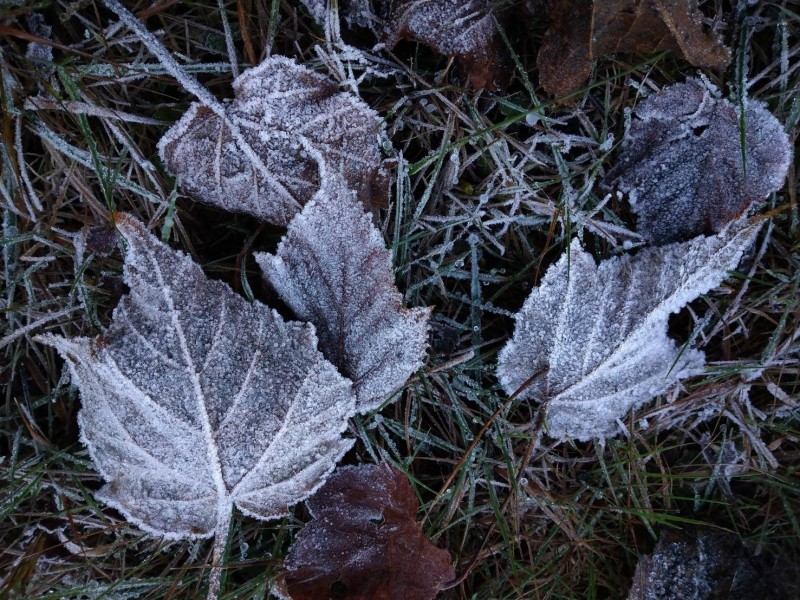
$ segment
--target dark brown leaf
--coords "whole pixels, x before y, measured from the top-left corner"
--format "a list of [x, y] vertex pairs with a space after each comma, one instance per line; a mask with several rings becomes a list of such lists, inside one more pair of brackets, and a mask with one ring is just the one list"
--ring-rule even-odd
[[791, 144], [782, 126], [761, 103], [747, 99], [744, 111], [744, 153], [742, 149], [740, 109], [719, 96], [719, 90], [702, 80], [692, 78], [664, 89], [638, 105], [618, 163], [609, 174], [609, 180], [629, 196], [630, 203], [637, 216], [637, 229], [646, 240], [657, 245], [686, 240], [696, 235], [719, 232], [729, 222], [782, 186], [791, 158]]
[[501, 90], [508, 85], [513, 74], [510, 58], [505, 44], [496, 27], [490, 0], [392, 0], [389, 7], [384, 41], [392, 47], [403, 38], [420, 42], [447, 56], [456, 57], [473, 87], [479, 89]]
[[730, 52], [716, 35], [703, 29], [702, 14], [697, 8], [697, 0], [602, 0], [595, 2], [588, 0], [549, 0], [550, 24], [538, 56], [538, 64], [541, 84], [548, 93], [557, 97], [564, 96], [581, 87], [590, 75], [593, 60], [614, 53], [651, 54], [663, 51], [674, 51], [696, 67], [724, 68], [730, 60]]
[[428, 600], [434, 598], [444, 583], [455, 577], [448, 552], [432, 545], [415, 520], [418, 504], [414, 491], [403, 474], [394, 467], [384, 464], [340, 468], [307, 503], [314, 518], [299, 535], [286, 558], [285, 588], [293, 600], [316, 600], [327, 598], [354, 600], [387, 600], [401, 598], [405, 600]]
[[92, 253], [102, 256], [108, 256], [117, 248], [117, 230], [111, 227], [92, 227], [86, 235], [86, 251]]

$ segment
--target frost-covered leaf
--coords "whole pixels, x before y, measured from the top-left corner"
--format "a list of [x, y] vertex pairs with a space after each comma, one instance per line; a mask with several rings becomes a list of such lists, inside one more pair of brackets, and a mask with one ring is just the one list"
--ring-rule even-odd
[[703, 16], [697, 6], [697, 0], [578, 0], [549, 0], [549, 28], [545, 35], [537, 60], [542, 86], [552, 96], [564, 96], [581, 87], [589, 77], [594, 59], [614, 53], [651, 54], [663, 51], [674, 51], [696, 67], [724, 68], [730, 60], [730, 53], [716, 34], [703, 30]]
[[384, 36], [386, 43], [391, 46], [404, 39], [420, 42], [447, 56], [456, 57], [467, 75], [472, 86], [477, 89], [485, 88], [496, 90], [505, 88], [509, 83], [513, 74], [510, 58], [505, 44], [497, 29], [491, 10], [492, 0], [390, 0], [386, 15], [386, 30]]
[[[338, 5], [338, 11], [340, 16], [344, 18], [349, 27], [353, 27], [370, 28], [374, 27], [377, 20], [376, 12], [372, 6], [372, 0], [339, 0]], [[300, 0], [304, 4], [315, 21], [321, 25], [325, 25], [326, 15], [332, 0]], [[376, 0], [380, 4], [386, 0]]]
[[232, 211], [247, 213], [279, 225], [285, 225], [310, 200], [321, 185], [324, 173], [340, 174], [365, 202], [381, 203], [388, 190], [378, 145], [380, 122], [378, 115], [352, 94], [339, 92], [334, 83], [284, 57], [272, 57], [242, 74], [232, 83], [236, 98], [226, 106], [226, 118], [238, 127], [247, 145], [240, 143], [223, 120], [202, 103], [193, 103], [187, 112], [159, 141], [159, 152], [167, 167], [179, 176], [183, 189], [201, 201]]
[[514, 335], [499, 355], [498, 376], [509, 395], [528, 382], [519, 397], [547, 403], [545, 418], [548, 434], [561, 440], [572, 438], [583, 440], [614, 435], [618, 428], [616, 422], [628, 412], [666, 390], [674, 383], [703, 370], [705, 354], [695, 349], [682, 350], [667, 335], [668, 317], [699, 296], [719, 285], [751, 244], [759, 226], [748, 226], [737, 231], [727, 230], [717, 236], [697, 238], [685, 243], [640, 250], [635, 256], [626, 255], [603, 261], [599, 264], [574, 241], [569, 250], [546, 273], [540, 286], [534, 289], [517, 315]]
[[120, 216], [117, 223], [127, 245], [124, 275], [130, 290], [115, 310], [108, 331], [95, 338], [66, 338], [50, 335], [39, 338], [57, 349], [65, 359], [81, 394], [82, 408], [78, 417], [82, 440], [107, 484], [97, 495], [143, 529], [169, 538], [206, 537], [226, 530], [233, 505], [256, 519], [271, 519], [287, 513], [288, 507], [312, 494], [353, 442], [340, 437], [355, 406], [350, 385], [316, 349], [317, 340], [311, 325], [284, 322], [279, 315], [260, 303], [249, 303], [218, 281], [209, 281], [191, 258], [162, 244], [131, 216]]
[[632, 207], [638, 217], [638, 232], [655, 245], [684, 240], [699, 234], [717, 232], [751, 205], [782, 186], [791, 158], [791, 143], [780, 124], [759, 101], [747, 101], [744, 113], [745, 153], [742, 152], [740, 110], [725, 99], [718, 99], [716, 87], [691, 77], [684, 83], [675, 84], [648, 98], [638, 106], [618, 164], [610, 174], [622, 192], [628, 193]]
[[333, 597], [356, 599], [380, 599], [431, 600], [444, 585], [455, 577], [448, 552], [433, 546], [415, 520], [418, 507], [417, 498], [405, 475], [394, 467], [384, 464], [341, 468], [334, 473], [325, 484], [307, 503], [314, 519], [300, 533], [285, 559], [287, 591], [293, 600], [314, 600]]
[[395, 286], [390, 252], [386, 249], [383, 238], [364, 209], [342, 182], [331, 180], [292, 222], [275, 255], [258, 254], [256, 258], [268, 282], [299, 319], [313, 323], [320, 338], [320, 347], [325, 356], [353, 381], [358, 413], [376, 409], [421, 366], [426, 353], [427, 323], [430, 312], [427, 308], [403, 309], [401, 295]]
[[730, 533], [702, 530], [692, 534], [687, 532], [665, 529], [661, 534], [657, 545], [651, 555], [641, 557], [637, 566], [628, 600], [783, 600], [789, 597], [780, 583], [780, 574], [774, 566], [774, 561], [765, 556], [756, 556], [746, 548], [738, 536]]

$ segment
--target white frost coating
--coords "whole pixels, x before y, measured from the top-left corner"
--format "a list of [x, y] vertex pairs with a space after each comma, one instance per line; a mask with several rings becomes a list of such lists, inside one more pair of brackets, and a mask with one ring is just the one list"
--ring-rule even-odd
[[200, 267], [187, 256], [158, 241], [135, 218], [119, 216], [117, 226], [127, 242], [124, 278], [131, 290], [115, 310], [107, 333], [94, 339], [40, 335], [39, 340], [55, 347], [66, 360], [83, 401], [79, 419], [81, 438], [107, 484], [97, 496], [146, 531], [172, 539], [206, 537], [226, 529], [233, 504], [249, 515], [267, 520], [285, 514], [289, 506], [308, 497], [324, 480], [353, 441], [340, 437], [355, 406], [351, 386], [317, 350], [313, 326], [284, 322], [276, 313], [260, 303], [249, 303], [221, 283], [207, 280]]
[[341, 174], [366, 203], [377, 190], [373, 187], [384, 185], [378, 141], [381, 120], [378, 115], [353, 94], [339, 92], [332, 82], [285, 57], [271, 57], [256, 67], [246, 71], [233, 82], [235, 99], [225, 107], [225, 118], [237, 128], [246, 144], [241, 143], [222, 119], [204, 104], [194, 103], [179, 121], [167, 131], [158, 146], [160, 155], [169, 169], [179, 177], [183, 188], [199, 200], [228, 210], [247, 213], [279, 225], [286, 225], [321, 186], [320, 167], [306, 149], [310, 147], [322, 155], [327, 171]]
[[[375, 13], [371, 5], [371, 0], [339, 0], [338, 5], [338, 12], [343, 17], [350, 27], [358, 27], [367, 28], [373, 26], [377, 20]], [[326, 18], [331, 0], [300, 0], [302, 4], [306, 6], [310, 14], [319, 25], [326, 26]], [[386, 0], [378, 0], [383, 3]]]
[[657, 245], [686, 240], [698, 234], [718, 232], [731, 220], [782, 186], [791, 158], [791, 144], [782, 126], [761, 102], [747, 100], [744, 112], [745, 152], [742, 156], [740, 110], [728, 101], [717, 97], [719, 92], [712, 84], [691, 77], [684, 83], [675, 84], [647, 98], [637, 108], [618, 164], [610, 174], [622, 191], [629, 194], [632, 207], [638, 218], [637, 229], [642, 236]]
[[422, 365], [426, 351], [429, 308], [402, 308], [402, 297], [395, 286], [390, 254], [379, 231], [361, 205], [341, 181], [331, 180], [292, 222], [275, 255], [257, 254], [256, 259], [267, 281], [290, 307], [299, 319], [313, 323], [319, 336], [321, 350], [354, 384], [357, 411], [363, 413], [377, 408]]
[[497, 32], [494, 19], [491, 13], [492, 3], [486, 0], [394, 0], [391, 5], [388, 27], [389, 44], [394, 45], [405, 30], [410, 37], [430, 45], [443, 54], [450, 55], [478, 55], [485, 54]]
[[743, 253], [752, 243], [761, 226], [750, 225], [735, 231], [731, 227], [716, 236], [696, 238], [688, 242], [641, 250], [636, 256], [627, 255], [603, 261], [599, 264], [574, 241], [568, 251], [546, 273], [540, 286], [534, 289], [517, 315], [514, 335], [498, 356], [498, 375], [504, 388], [510, 395], [537, 374], [519, 397], [546, 403], [546, 432], [554, 438], [587, 440], [612, 436], [618, 432], [616, 421], [682, 379], [703, 371], [705, 360], [704, 353], [693, 349], [682, 351], [667, 335], [668, 317], [688, 303], [720, 284], [728, 272], [736, 267]]
[[299, 0], [307, 9], [312, 18], [319, 24], [324, 26], [327, 12], [327, 0]]

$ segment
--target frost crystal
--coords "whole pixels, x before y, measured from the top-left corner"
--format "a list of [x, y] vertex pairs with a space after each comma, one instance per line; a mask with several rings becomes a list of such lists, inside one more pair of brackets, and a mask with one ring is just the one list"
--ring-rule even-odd
[[358, 412], [366, 412], [377, 408], [421, 366], [426, 352], [427, 326], [430, 309], [424, 308], [406, 309], [402, 307], [402, 297], [395, 286], [390, 254], [371, 218], [341, 181], [331, 181], [293, 221], [275, 256], [264, 254], [255, 256], [267, 281], [300, 319], [315, 324], [320, 340], [320, 346], [326, 357], [354, 382]]
[[702, 371], [705, 361], [703, 352], [691, 349], [683, 351], [666, 335], [669, 315], [721, 283], [729, 270], [736, 267], [743, 253], [751, 244], [760, 227], [748, 226], [737, 231], [727, 230], [716, 236], [696, 238], [688, 242], [643, 250], [634, 256], [627, 255], [602, 261], [598, 267], [590, 254], [582, 250], [576, 240], [557, 263], [548, 269], [540, 286], [534, 289], [517, 315], [514, 336], [502, 350], [498, 362], [498, 375], [505, 390], [510, 394], [523, 387], [519, 397], [547, 403], [545, 417], [548, 435], [563, 440], [573, 437], [582, 440], [615, 435], [619, 418], [664, 391], [677, 381]]
[[320, 187], [326, 173], [341, 174], [365, 204], [374, 199], [378, 204], [387, 191], [378, 144], [380, 120], [377, 114], [352, 94], [339, 92], [334, 83], [284, 57], [272, 57], [239, 76], [232, 84], [236, 97], [226, 108], [226, 119], [241, 131], [242, 140], [234, 136], [225, 120], [201, 103], [194, 103], [183, 117], [167, 132], [159, 143], [160, 155], [170, 170], [179, 176], [184, 189], [199, 200], [229, 210], [247, 213], [279, 225], [286, 225]]
[[171, 538], [206, 537], [227, 528], [233, 504], [250, 516], [266, 520], [285, 514], [288, 507], [312, 494], [353, 442], [340, 437], [355, 406], [349, 384], [317, 350], [313, 326], [285, 322], [265, 305], [245, 301], [220, 282], [210, 281], [189, 257], [162, 244], [132, 217], [120, 216], [117, 225], [127, 244], [124, 278], [131, 290], [115, 310], [107, 333], [96, 338], [66, 338], [50, 335], [39, 338], [61, 352], [81, 393], [82, 407], [79, 417], [81, 437], [101, 475], [109, 482], [97, 495], [146, 531]]
[[409, 39], [423, 43], [446, 55], [457, 57], [466, 72], [473, 87], [478, 88], [502, 89], [507, 86], [513, 74], [510, 57], [495, 24], [495, 19], [491, 12], [492, 4], [491, 0], [390, 0], [387, 11], [385, 39], [390, 46], [394, 45], [401, 39]]
[[629, 194], [632, 207], [638, 217], [638, 230], [646, 239], [658, 245], [687, 239], [699, 234], [718, 232], [731, 220], [745, 211], [753, 202], [760, 201], [783, 184], [791, 157], [790, 142], [781, 125], [760, 102], [746, 101], [744, 114], [745, 150], [743, 154], [741, 143], [740, 110], [729, 102], [715, 97], [716, 88], [698, 79], [690, 79], [683, 83], [676, 84], [644, 100], [638, 107], [618, 165], [610, 173], [620, 190]]
[[775, 557], [765, 553], [754, 555], [736, 534], [702, 529], [681, 531], [664, 528], [652, 554], [641, 556], [635, 572], [628, 600], [713, 600], [717, 599], [734, 600], [782, 600], [790, 597], [782, 584], [782, 572]]
[[[345, 20], [350, 27], [358, 27], [367, 28], [372, 26], [376, 20], [376, 16], [371, 4], [371, 0], [340, 0], [338, 4], [339, 13]], [[324, 26], [330, 0], [301, 0], [301, 3], [305, 5], [311, 15], [317, 23]], [[379, 0], [382, 2], [386, 0]]]

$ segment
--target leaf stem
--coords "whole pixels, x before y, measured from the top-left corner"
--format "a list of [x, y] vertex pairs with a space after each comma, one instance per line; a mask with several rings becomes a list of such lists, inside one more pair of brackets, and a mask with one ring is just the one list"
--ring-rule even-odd
[[224, 507], [222, 501], [218, 510], [218, 518], [215, 530], [212, 558], [212, 567], [209, 579], [209, 587], [207, 596], [207, 600], [217, 600], [220, 591], [223, 561], [229, 533], [232, 513], [232, 504], [226, 501]]

